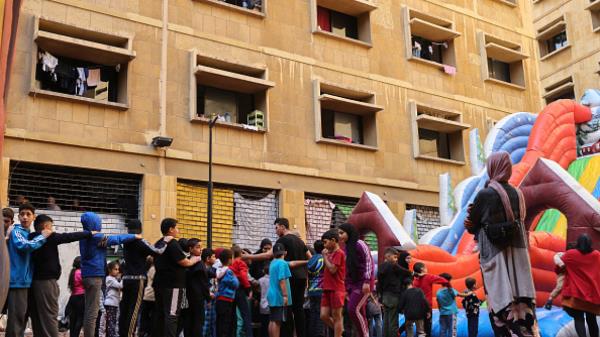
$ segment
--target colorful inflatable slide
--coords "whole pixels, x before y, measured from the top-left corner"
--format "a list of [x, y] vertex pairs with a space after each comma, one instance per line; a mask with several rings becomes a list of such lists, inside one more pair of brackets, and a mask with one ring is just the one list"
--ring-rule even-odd
[[[527, 214], [526, 224], [530, 230], [530, 254], [538, 306], [542, 306], [546, 301], [556, 282], [553, 259], [556, 252], [564, 251], [568, 242], [574, 242], [579, 234], [584, 232], [592, 236], [596, 249], [600, 249], [600, 145], [600, 90], [587, 90], [580, 104], [570, 100], [559, 100], [548, 105], [537, 115], [523, 112], [512, 114], [499, 121], [488, 135], [483, 146], [472, 146], [471, 149], [483, 149], [482, 159], [497, 151], [509, 152], [514, 165], [511, 183], [521, 187], [526, 198]], [[459, 183], [454, 190], [451, 203], [457, 210], [449, 223], [424, 235], [416, 248], [411, 235], [404, 232], [398, 235], [398, 224], [386, 220], [386, 213], [377, 209], [386, 208], [376, 195], [365, 193], [350, 218], [362, 231], [373, 230], [377, 234], [380, 248], [396, 244], [412, 250], [413, 262], [421, 261], [427, 264], [430, 273], [450, 272], [454, 277], [452, 284], [456, 289], [463, 290], [465, 277], [474, 277], [479, 287], [477, 291], [480, 298], [484, 298], [476, 244], [472, 236], [465, 231], [463, 223], [467, 215], [467, 208], [488, 179], [484, 168], [476, 174]], [[538, 318], [542, 335], [550, 337], [572, 335], [572, 321], [559, 307], [550, 311], [538, 309]], [[481, 317], [480, 336], [494, 336], [486, 316]], [[459, 335], [466, 336], [466, 320], [463, 316], [459, 321]], [[481, 163], [471, 163], [473, 167], [482, 167]], [[553, 304], [560, 305], [560, 296]]]

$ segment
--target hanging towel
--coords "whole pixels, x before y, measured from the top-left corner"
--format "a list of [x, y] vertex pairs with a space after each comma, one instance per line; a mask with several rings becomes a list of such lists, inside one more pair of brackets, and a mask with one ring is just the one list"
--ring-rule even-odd
[[447, 74], [452, 75], [456, 75], [457, 72], [456, 67], [448, 65], [444, 65], [443, 68], [444, 72]]
[[58, 63], [58, 59], [49, 53], [47, 52], [43, 52], [41, 56], [42, 60], [42, 67], [43, 71], [54, 73], [56, 67], [57, 67]]
[[85, 92], [86, 88], [86, 80], [85, 69], [81, 67], [77, 67], [78, 79], [77, 77], [76, 88], [76, 95], [81, 96], [83, 96]]
[[98, 68], [96, 69], [89, 69], [89, 74], [87, 78], [87, 86], [89, 87], [93, 87], [97, 86], [100, 81], [100, 69]]

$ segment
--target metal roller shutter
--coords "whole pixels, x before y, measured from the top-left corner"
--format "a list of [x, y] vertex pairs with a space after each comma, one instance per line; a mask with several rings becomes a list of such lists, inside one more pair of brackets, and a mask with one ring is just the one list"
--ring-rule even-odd
[[419, 238], [431, 230], [436, 228], [440, 226], [440, 216], [438, 207], [416, 205], [412, 204], [407, 204], [405, 209], [409, 210], [416, 209], [417, 213], [417, 232]]
[[[207, 204], [208, 190], [203, 184], [196, 182], [178, 180], [177, 185], [177, 216], [182, 237], [189, 238], [199, 238], [206, 244]], [[213, 234], [212, 238], [213, 242], [213, 247], [231, 247], [232, 241], [233, 207], [233, 190], [221, 188], [214, 188], [213, 193]]]
[[274, 243], [277, 237], [275, 233], [274, 225], [274, 220], [278, 215], [279, 203], [276, 190], [267, 190], [243, 188], [234, 188], [234, 199], [235, 219], [233, 231], [233, 243], [238, 245], [243, 248], [247, 248], [254, 252], [259, 248], [261, 240], [268, 237]]

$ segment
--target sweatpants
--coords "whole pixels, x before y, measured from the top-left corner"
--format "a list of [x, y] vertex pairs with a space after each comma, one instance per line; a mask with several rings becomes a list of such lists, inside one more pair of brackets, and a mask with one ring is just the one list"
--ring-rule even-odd
[[7, 307], [8, 312], [7, 317], [6, 337], [22, 337], [26, 328], [28, 303], [28, 288], [9, 288]]
[[59, 310], [58, 304], [59, 288], [57, 281], [53, 279], [51, 280], [34, 280], [30, 289], [30, 300], [32, 304], [30, 307], [30, 313], [32, 321], [32, 326], [34, 336], [58, 337], [58, 323], [57, 319]]
[[366, 308], [370, 294], [363, 294], [361, 287], [357, 289], [348, 289], [348, 310], [349, 316], [352, 322], [357, 335], [357, 336], [362, 337], [369, 337], [369, 328], [368, 321], [366, 317]]
[[217, 336], [222, 337], [234, 337], [236, 333], [236, 314], [235, 303], [227, 301], [217, 300], [216, 305], [217, 327], [216, 325]]
[[155, 308], [155, 301], [150, 301], [144, 300], [141, 307], [140, 330], [139, 328], [138, 335], [141, 337], [149, 337], [151, 334], [153, 323]]
[[119, 309], [120, 309], [119, 324], [119, 337], [134, 337], [141, 308], [144, 290], [144, 279], [129, 280], [125, 279], [123, 282], [122, 296]]
[[290, 280], [290, 287], [292, 298], [292, 309], [293, 315], [290, 315], [289, 319], [281, 325], [281, 336], [294, 336], [294, 329], [295, 327], [296, 337], [305, 337], [305, 315], [303, 306], [304, 300], [304, 296], [307, 285], [307, 279], [300, 279], [293, 277]]
[[185, 337], [203, 337], [203, 329], [205, 317], [205, 302], [202, 298], [201, 300], [189, 298], [189, 306], [186, 317], [184, 317], [184, 333]]
[[84, 333], [84, 337], [95, 337], [96, 325], [98, 316], [100, 300], [100, 296], [102, 289], [102, 277], [83, 277], [83, 282], [85, 293], [85, 304], [84, 325], [83, 329]]
[[152, 333], [152, 336], [157, 337], [177, 337], [180, 324], [179, 324], [183, 298], [183, 289], [175, 288], [155, 288], [156, 302], [156, 318], [154, 318], [156, 325], [156, 327]]

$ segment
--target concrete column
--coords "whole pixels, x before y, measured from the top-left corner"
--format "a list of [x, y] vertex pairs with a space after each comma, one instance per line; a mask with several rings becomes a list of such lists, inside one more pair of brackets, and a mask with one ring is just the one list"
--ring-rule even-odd
[[299, 232], [301, 237], [305, 240], [306, 238], [305, 216], [304, 203], [304, 191], [286, 189], [282, 189], [280, 193], [280, 217], [288, 218], [290, 222], [290, 230], [295, 230]]

